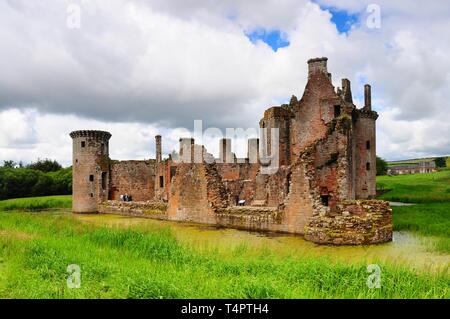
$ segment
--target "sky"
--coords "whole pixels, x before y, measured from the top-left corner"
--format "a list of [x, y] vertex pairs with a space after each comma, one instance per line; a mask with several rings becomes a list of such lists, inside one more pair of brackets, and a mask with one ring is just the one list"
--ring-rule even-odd
[[[68, 133], [81, 129], [99, 129], [111, 132], [110, 153], [112, 159], [146, 159], [155, 157], [154, 135], [163, 135], [163, 153], [178, 149], [178, 138], [191, 136], [195, 120], [202, 120], [203, 129], [255, 128], [267, 107], [287, 102], [293, 94], [301, 98], [306, 83], [308, 58], [327, 56], [334, 86], [339, 86], [342, 78], [351, 79], [355, 105], [362, 107], [364, 83], [372, 84], [372, 105], [380, 116], [377, 122], [377, 154], [385, 159], [393, 160], [450, 154], [450, 37], [444, 35], [450, 28], [450, 7], [444, 1], [430, 0], [425, 3], [412, 1], [302, 0], [208, 0], [112, 0], [0, 0], [0, 161], [11, 160], [28, 163], [44, 157], [54, 159], [67, 166], [71, 164], [72, 143]], [[212, 154], [218, 153], [218, 137], [213, 134], [204, 137], [203, 142]], [[246, 156], [246, 142], [240, 137], [232, 146], [238, 156]]]

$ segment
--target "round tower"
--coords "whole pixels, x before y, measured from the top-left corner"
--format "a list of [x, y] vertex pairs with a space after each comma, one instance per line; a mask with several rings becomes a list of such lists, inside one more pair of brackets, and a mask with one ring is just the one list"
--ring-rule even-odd
[[356, 167], [355, 178], [355, 195], [356, 199], [368, 199], [375, 198], [376, 194], [376, 121], [378, 117], [378, 113], [372, 110], [371, 99], [371, 89], [370, 85], [365, 85], [365, 104], [363, 108], [358, 110], [357, 114], [357, 118], [354, 129], [355, 153], [355, 163]]
[[109, 166], [109, 140], [111, 136], [110, 132], [100, 131], [83, 130], [69, 133], [73, 140], [73, 205], [72, 209], [74, 213], [98, 213], [98, 204], [108, 199], [109, 187], [109, 177], [110, 173]]

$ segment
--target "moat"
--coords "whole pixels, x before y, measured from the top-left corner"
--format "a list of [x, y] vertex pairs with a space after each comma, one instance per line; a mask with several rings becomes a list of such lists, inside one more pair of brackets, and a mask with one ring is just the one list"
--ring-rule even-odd
[[152, 230], [167, 228], [182, 242], [199, 250], [212, 250], [223, 256], [232, 255], [238, 253], [247, 256], [266, 254], [281, 257], [299, 257], [308, 255], [320, 258], [328, 258], [342, 262], [355, 263], [370, 263], [385, 262], [395, 265], [403, 265], [415, 270], [430, 272], [441, 271], [447, 269], [450, 262], [450, 255], [433, 252], [430, 247], [433, 243], [433, 237], [426, 237], [407, 232], [394, 232], [393, 241], [388, 243], [365, 246], [341, 246], [319, 245], [310, 242], [299, 236], [269, 232], [256, 232], [211, 226], [149, 219], [107, 214], [73, 215], [75, 219], [98, 226]]

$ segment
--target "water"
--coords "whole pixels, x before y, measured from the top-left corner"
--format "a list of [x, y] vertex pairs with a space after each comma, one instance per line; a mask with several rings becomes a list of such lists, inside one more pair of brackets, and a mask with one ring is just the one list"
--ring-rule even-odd
[[450, 254], [433, 252], [431, 248], [434, 239], [430, 237], [419, 236], [409, 232], [394, 232], [393, 242], [367, 246], [333, 246], [319, 245], [306, 241], [301, 236], [276, 233], [253, 232], [219, 227], [130, 217], [109, 214], [107, 215], [74, 215], [75, 218], [84, 222], [112, 227], [127, 228], [136, 228], [150, 230], [169, 228], [180, 241], [199, 250], [214, 250], [219, 254], [232, 255], [238, 251], [244, 251], [247, 256], [253, 255], [270, 254], [281, 258], [286, 257], [293, 257], [310, 256], [325, 257], [347, 263], [368, 263], [386, 262], [390, 264], [407, 266], [412, 269], [429, 272], [447, 270], [450, 263]]

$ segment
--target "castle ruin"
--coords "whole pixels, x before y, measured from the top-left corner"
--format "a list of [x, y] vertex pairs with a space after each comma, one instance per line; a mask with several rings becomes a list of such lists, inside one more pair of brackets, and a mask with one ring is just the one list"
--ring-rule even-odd
[[[353, 102], [350, 81], [343, 78], [341, 87], [335, 89], [327, 69], [327, 57], [308, 60], [308, 81], [301, 100], [293, 96], [289, 104], [272, 107], [266, 110], [259, 124], [264, 129], [278, 128], [277, 171], [269, 175], [263, 170], [267, 164], [258, 156], [265, 152], [270, 154], [271, 150], [269, 139], [248, 139], [248, 158], [238, 160], [231, 150], [231, 139], [220, 139], [220, 158], [210, 161], [211, 155], [191, 138], [180, 138], [179, 158], [162, 158], [162, 136], [156, 136], [156, 159], [140, 161], [117, 161], [109, 159], [109, 145], [110, 133], [101, 131], [75, 131], [70, 134], [73, 140], [73, 212], [78, 213], [115, 213], [166, 220], [183, 221], [262, 231], [273, 231], [300, 234], [313, 242], [327, 244], [365, 244], [386, 242], [392, 240], [392, 227], [391, 210], [387, 202], [374, 200], [376, 193], [376, 121], [379, 115], [372, 110], [370, 85], [364, 87], [364, 107], [358, 109]], [[133, 202], [120, 201], [120, 194], [131, 194]], [[236, 199], [240, 200], [244, 205], [237, 205]]]

